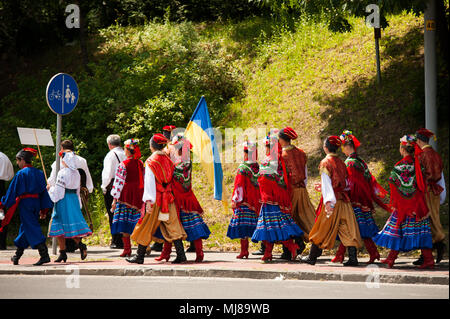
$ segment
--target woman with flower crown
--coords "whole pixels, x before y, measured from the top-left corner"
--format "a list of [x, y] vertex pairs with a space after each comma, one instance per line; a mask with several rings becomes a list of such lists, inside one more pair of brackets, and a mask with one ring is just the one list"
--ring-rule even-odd
[[260, 190], [261, 200], [261, 206], [256, 229], [252, 237], [253, 242], [263, 241], [265, 245], [265, 251], [262, 260], [265, 261], [272, 260], [272, 251], [274, 243], [279, 242], [286, 246], [291, 253], [291, 260], [295, 260], [297, 256], [298, 245], [294, 242], [294, 238], [301, 237], [304, 233], [300, 227], [295, 222], [291, 215], [291, 195], [286, 166], [282, 157], [282, 149], [277, 136], [278, 131], [271, 131], [264, 141], [266, 149], [266, 156], [260, 165], [258, 182]]
[[256, 228], [259, 211], [261, 206], [260, 202], [260, 192], [258, 183], [259, 171], [259, 166], [257, 162], [257, 147], [255, 142], [246, 141], [243, 145], [244, 157], [244, 162], [239, 165], [235, 179], [232, 200], [232, 204], [233, 214], [227, 232], [227, 236], [231, 239], [240, 239], [240, 243], [241, 249], [240, 254], [235, 257], [239, 259], [248, 258], [249, 253], [248, 249], [249, 245], [249, 238], [251, 238]]
[[141, 154], [137, 139], [128, 139], [124, 144], [124, 151], [127, 158], [120, 163], [116, 170], [114, 182], [111, 190], [111, 194], [114, 199], [111, 210], [114, 214], [111, 229], [112, 235], [121, 233], [124, 249], [120, 257], [131, 256], [131, 246], [130, 235], [133, 231], [136, 224], [140, 218], [141, 214], [140, 212], [143, 204], [142, 198], [144, 190], [144, 167], [142, 161], [140, 160]]
[[423, 264], [418, 267], [421, 269], [434, 267], [434, 260], [432, 254], [432, 237], [430, 225], [429, 210], [426, 204], [425, 195], [425, 184], [418, 158], [414, 157], [416, 145], [416, 138], [411, 135], [405, 135], [400, 140], [399, 152], [403, 158], [396, 164], [391, 172], [389, 179], [390, 191], [390, 205], [393, 211], [386, 223], [384, 227], [373, 239], [376, 244], [390, 249], [388, 257], [380, 262], [387, 264], [391, 269], [400, 251], [405, 252], [413, 250], [420, 249], [424, 258]]

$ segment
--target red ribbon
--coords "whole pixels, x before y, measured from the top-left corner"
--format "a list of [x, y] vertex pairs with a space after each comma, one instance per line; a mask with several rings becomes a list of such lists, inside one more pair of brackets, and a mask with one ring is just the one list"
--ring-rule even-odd
[[0, 232], [3, 232], [3, 228], [7, 226], [12, 218], [21, 200], [25, 198], [39, 198], [39, 195], [37, 194], [25, 194], [21, 195], [16, 198], [16, 202], [7, 210], [5, 217], [2, 221], [1, 224]]

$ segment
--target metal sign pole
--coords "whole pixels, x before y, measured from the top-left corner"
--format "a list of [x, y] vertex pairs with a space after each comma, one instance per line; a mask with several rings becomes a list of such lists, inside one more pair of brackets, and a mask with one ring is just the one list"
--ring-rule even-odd
[[[61, 114], [57, 114], [57, 124], [56, 128], [57, 134], [56, 141], [56, 145], [55, 166], [55, 176], [57, 176], [58, 172], [60, 169], [60, 160], [59, 156], [61, 140], [62, 115]], [[56, 255], [57, 251], [57, 241], [55, 237], [53, 237], [52, 240], [52, 251], [53, 255]]]
[[[436, 100], [437, 91], [436, 54], [436, 44], [435, 40], [436, 32], [436, 9], [435, 0], [429, 0], [424, 15], [424, 50], [425, 84], [425, 127], [438, 135], [438, 128]], [[430, 139], [430, 145], [437, 151], [437, 143], [432, 139]]]

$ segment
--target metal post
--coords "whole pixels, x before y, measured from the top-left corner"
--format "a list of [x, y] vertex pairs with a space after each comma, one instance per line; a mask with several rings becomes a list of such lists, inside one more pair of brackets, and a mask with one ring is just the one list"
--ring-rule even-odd
[[[425, 79], [425, 127], [433, 132], [437, 135], [438, 131], [436, 99], [437, 94], [436, 51], [436, 43], [435, 39], [436, 35], [436, 5], [435, 0], [429, 0], [424, 15], [424, 57]], [[437, 143], [432, 139], [430, 139], [430, 143], [436, 151], [437, 149]]]
[[375, 45], [376, 55], [377, 73], [377, 83], [380, 84], [381, 82], [381, 74], [380, 61], [379, 42], [379, 38], [381, 36], [377, 34], [378, 31], [381, 35], [381, 33], [380, 29], [374, 28], [375, 36]]
[[[62, 115], [61, 114], [57, 114], [57, 124], [56, 128], [57, 134], [56, 141], [56, 145], [55, 166], [55, 170], [56, 176], [60, 168], [60, 161], [59, 156], [61, 140]], [[56, 255], [57, 251], [57, 242], [56, 238], [52, 238], [52, 251], [53, 255]]]

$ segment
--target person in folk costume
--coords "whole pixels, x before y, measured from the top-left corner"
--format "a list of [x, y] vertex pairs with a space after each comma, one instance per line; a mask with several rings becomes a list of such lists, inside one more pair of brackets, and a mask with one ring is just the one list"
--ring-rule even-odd
[[[344, 130], [342, 134], [339, 136], [342, 142], [342, 151], [347, 157], [345, 164], [347, 168], [349, 187], [349, 195], [351, 202], [358, 224], [361, 237], [370, 256], [368, 264], [372, 264], [376, 260], [381, 259], [377, 247], [371, 238], [378, 234], [379, 230], [372, 215], [375, 210], [373, 202], [377, 203], [381, 207], [390, 213], [389, 207], [382, 201], [389, 193], [380, 186], [373, 175], [371, 174], [367, 165], [357, 154], [357, 150], [361, 145], [358, 139], [348, 130]], [[343, 263], [346, 247], [341, 243], [337, 251], [336, 256], [330, 261]]]
[[400, 140], [400, 153], [403, 158], [396, 164], [391, 172], [389, 179], [390, 191], [390, 205], [392, 209], [392, 213], [383, 228], [373, 239], [376, 244], [390, 249], [388, 257], [380, 262], [387, 264], [389, 268], [392, 268], [400, 250], [404, 252], [419, 249], [420, 248], [425, 261], [418, 267], [421, 269], [434, 267], [434, 261], [432, 253], [432, 237], [430, 225], [429, 210], [426, 204], [425, 194], [426, 188], [419, 161], [414, 158], [416, 143], [414, 135], [405, 135]]
[[60, 250], [60, 254], [55, 262], [67, 261], [66, 246], [65, 238], [72, 238], [80, 250], [81, 259], [84, 260], [87, 256], [87, 248], [85, 244], [81, 242], [81, 238], [91, 236], [92, 232], [85, 220], [81, 211], [80, 184], [80, 175], [77, 169], [75, 154], [72, 152], [62, 152], [60, 154], [62, 161], [62, 168], [58, 172], [55, 185], [50, 187], [48, 191], [50, 198], [55, 204], [55, 208], [52, 214], [48, 234], [49, 237], [57, 237]]
[[[443, 173], [443, 163], [439, 153], [435, 151], [429, 143], [429, 139], [434, 136], [434, 133], [427, 129], [422, 128], [416, 131], [417, 144], [416, 149], [416, 156], [418, 156], [419, 162], [424, 171], [424, 176], [426, 187], [425, 197], [428, 209], [430, 210], [430, 225], [432, 234], [433, 248], [437, 249], [436, 263], [439, 263], [443, 258], [445, 250], [445, 246], [444, 242], [445, 236], [441, 222], [439, 213], [440, 207], [445, 201], [446, 195], [446, 190], [445, 181]], [[422, 265], [424, 258], [422, 254], [419, 259], [412, 263], [416, 265]]]
[[[195, 262], [199, 262], [203, 261], [204, 256], [202, 244], [202, 239], [207, 239], [211, 233], [208, 227], [202, 219], [203, 210], [200, 205], [195, 195], [192, 190], [191, 178], [192, 172], [192, 165], [190, 157], [191, 144], [181, 133], [173, 138], [170, 148], [171, 157], [175, 165], [173, 176], [173, 181], [172, 188], [178, 213], [183, 227], [187, 235], [187, 241], [192, 242], [195, 248], [196, 256]], [[169, 260], [172, 246], [172, 243], [166, 241], [163, 248], [162, 255], [155, 260], [160, 261], [164, 259]]]
[[128, 139], [124, 144], [124, 151], [127, 158], [120, 163], [116, 170], [114, 183], [111, 190], [111, 194], [114, 199], [110, 210], [114, 213], [111, 230], [112, 234], [122, 234], [123, 245], [124, 249], [120, 257], [131, 256], [131, 246], [130, 235], [133, 231], [136, 224], [140, 218], [141, 214], [143, 190], [144, 190], [144, 167], [142, 161], [140, 160], [141, 154], [137, 139]]
[[321, 184], [316, 186], [316, 190], [321, 190], [321, 200], [316, 211], [317, 218], [314, 225], [309, 234], [309, 239], [312, 243], [309, 255], [302, 258], [301, 260], [309, 264], [314, 265], [321, 254], [323, 249], [333, 249], [337, 235], [343, 245], [348, 248], [349, 259], [343, 266], [358, 266], [357, 253], [357, 248], [362, 247], [362, 242], [357, 221], [348, 195], [348, 190], [347, 179], [348, 175], [345, 163], [335, 154], [341, 145], [341, 140], [336, 136], [328, 136], [323, 143], [323, 149], [327, 156], [319, 163], [319, 170], [321, 177]]
[[261, 207], [260, 200], [260, 193], [258, 184], [259, 172], [259, 165], [257, 161], [257, 147], [255, 142], [247, 141], [243, 143], [244, 157], [244, 162], [239, 165], [235, 179], [232, 200], [232, 204], [233, 214], [227, 232], [227, 237], [234, 239], [240, 238], [241, 253], [236, 258], [240, 259], [244, 258], [248, 258], [249, 252], [248, 250], [249, 242], [248, 238], [251, 238], [257, 226], [258, 216]]
[[[6, 194], [6, 182], [11, 180], [14, 176], [14, 169], [12, 163], [6, 155], [0, 151], [0, 198]], [[7, 225], [0, 233], [0, 250], [7, 250]], [[0, 211], [0, 222], [4, 217]]]
[[265, 261], [272, 260], [272, 250], [275, 242], [280, 242], [287, 247], [291, 253], [291, 260], [295, 260], [299, 246], [295, 243], [293, 239], [302, 236], [304, 233], [291, 217], [291, 202], [290, 187], [284, 161], [281, 156], [281, 146], [279, 142], [275, 131], [271, 131], [265, 139], [266, 151], [266, 158], [262, 161], [260, 165], [258, 182], [260, 190], [261, 200], [261, 207], [256, 228], [252, 238], [253, 242], [264, 241], [265, 245], [265, 253], [261, 260]]
[[159, 227], [165, 241], [171, 243], [175, 246], [177, 257], [172, 263], [182, 263], [186, 261], [186, 258], [182, 241], [186, 239], [187, 235], [182, 226], [178, 216], [172, 189], [174, 165], [167, 154], [163, 149], [169, 140], [159, 133], [152, 136], [150, 140], [150, 148], [152, 155], [145, 161], [144, 188], [144, 193], [142, 199], [145, 204], [145, 213], [138, 222], [130, 238], [138, 243], [137, 254], [131, 258], [126, 259], [128, 262], [133, 263], [143, 264], [147, 246], [150, 244], [157, 229]]
[[[291, 140], [295, 140], [298, 136], [296, 132], [291, 127], [286, 127], [279, 132], [279, 141], [282, 147], [282, 157], [286, 165], [286, 169], [288, 174], [289, 184], [291, 188], [292, 216], [301, 229], [305, 232], [304, 236], [296, 238], [295, 239], [296, 244], [300, 247], [296, 253], [300, 256], [305, 247], [305, 241], [307, 242], [309, 233], [314, 224], [315, 216], [315, 210], [310, 200], [308, 192], [306, 188], [308, 175], [307, 166], [307, 156], [304, 151], [291, 144]], [[291, 255], [287, 247], [283, 246], [283, 253], [281, 258], [290, 260]]]
[[32, 166], [32, 158], [37, 156], [37, 151], [31, 148], [24, 148], [17, 153], [16, 158], [16, 163], [20, 169], [11, 181], [5, 196], [0, 199], [0, 210], [6, 210], [4, 218], [1, 222], [0, 232], [8, 225], [17, 209], [19, 209], [20, 219], [19, 235], [15, 238], [14, 243], [17, 248], [15, 254], [11, 259], [14, 265], [18, 265], [20, 259], [23, 254], [25, 249], [29, 246], [33, 249], [37, 249], [40, 255], [40, 259], [33, 265], [38, 266], [51, 261], [48, 253], [48, 249], [46, 245], [46, 238], [43, 234], [40, 226], [39, 219], [44, 219], [51, 208], [53, 208], [53, 203], [50, 198], [47, 190], [45, 177], [42, 171]]
[[[102, 178], [102, 182], [101, 187], [104, 199], [105, 206], [108, 216], [108, 220], [110, 228], [110, 232], [112, 229], [112, 224], [114, 216], [114, 212], [110, 210], [114, 199], [111, 194], [111, 191], [115, 178], [116, 169], [121, 162], [127, 158], [121, 145], [121, 140], [120, 135], [114, 134], [108, 136], [106, 140], [109, 151], [106, 155], [103, 162]], [[111, 233], [111, 240], [110, 249], [119, 249], [123, 247], [122, 235], [119, 233], [114, 235]]]
[[[88, 203], [89, 198], [89, 194], [92, 193], [94, 188], [92, 179], [87, 163], [86, 159], [75, 153], [75, 148], [72, 140], [66, 139], [68, 140], [64, 140], [60, 143], [61, 151], [60, 149], [61, 154], [64, 152], [73, 152], [75, 156], [75, 165], [80, 174], [81, 181], [80, 186], [80, 195], [82, 207], [88, 216], [88, 209], [84, 203]], [[47, 184], [47, 189], [56, 184], [56, 179], [57, 175], [56, 170], [56, 162], [54, 161], [51, 166], [51, 173], [48, 179]], [[66, 238], [66, 252], [72, 252], [76, 251], [78, 246], [72, 238]], [[62, 167], [62, 164], [59, 165]]]
[[[162, 235], [159, 229], [158, 229], [153, 239], [154, 241], [153, 245], [148, 247], [147, 250], [147, 255], [149, 255], [152, 250], [159, 252], [162, 252], [163, 248], [164, 240], [162, 239]], [[162, 134], [170, 141], [164, 149], [165, 152], [170, 156], [171, 156], [171, 153], [169, 149], [171, 139], [172, 131], [176, 129], [176, 126], [172, 125], [165, 125], [162, 130]], [[171, 158], [174, 163], [174, 159], [171, 157]]]

